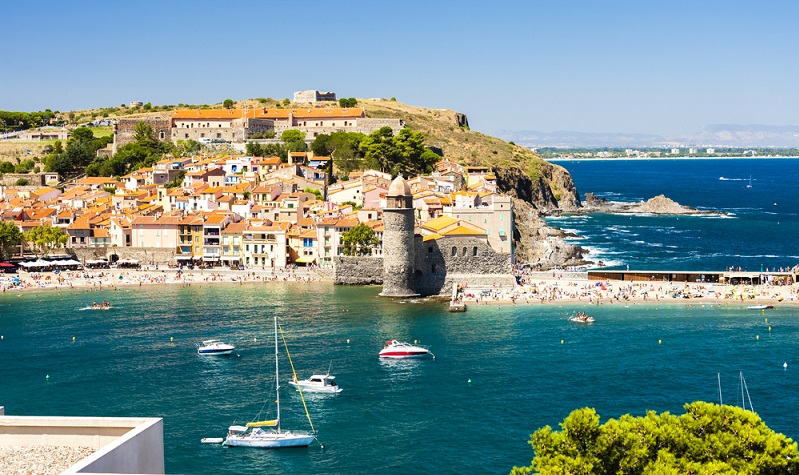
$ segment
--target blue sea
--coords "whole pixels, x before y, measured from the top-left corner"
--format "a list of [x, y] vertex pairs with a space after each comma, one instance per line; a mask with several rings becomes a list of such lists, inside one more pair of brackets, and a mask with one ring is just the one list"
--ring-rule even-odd
[[610, 269], [659, 270], [700, 270], [719, 271], [732, 267], [756, 271], [799, 265], [799, 250], [795, 238], [799, 233], [799, 159], [757, 158], [753, 159], [687, 159], [554, 161], [570, 171], [582, 200], [588, 192], [612, 201], [631, 202], [644, 201], [661, 194], [681, 204], [714, 213], [701, 216], [670, 216], [593, 214], [584, 216], [567, 215], [547, 220], [550, 224], [579, 234], [581, 238], [570, 241], [591, 251], [587, 258], [597, 264], [601, 261]]
[[[743, 373], [754, 409], [771, 429], [799, 438], [799, 347], [799, 308], [784, 305], [765, 312], [747, 310], [743, 304], [693, 305], [683, 302], [642, 305], [545, 304], [469, 307], [466, 313], [449, 313], [445, 304], [425, 299], [396, 301], [379, 298], [380, 287], [346, 287], [327, 284], [255, 283], [240, 285], [157, 286], [92, 292], [0, 293], [0, 403], [9, 415], [49, 415], [161, 417], [164, 421], [166, 471], [170, 474], [222, 475], [248, 473], [372, 474], [378, 472], [504, 474], [531, 461], [530, 433], [546, 425], [556, 427], [574, 408], [595, 407], [603, 421], [627, 413], [642, 415], [647, 411], [682, 413], [684, 404], [698, 400], [719, 402], [719, 377], [724, 404], [742, 405], [740, 378]], [[659, 161], [567, 163], [581, 193], [592, 192], [609, 197], [643, 199], [662, 193], [685, 205], [731, 212], [728, 218], [591, 217], [575, 219], [570, 227], [583, 232], [595, 230], [587, 239], [607, 253], [630, 249], [630, 256], [618, 254], [619, 265], [659, 268], [712, 268], [730, 265], [793, 265], [796, 259], [788, 239], [797, 235], [790, 185], [796, 186], [796, 160], [679, 162], [679, 171]], [[262, 450], [200, 444], [203, 437], [223, 437], [229, 425], [251, 421], [263, 408], [268, 416], [274, 400], [272, 316], [278, 315], [300, 378], [331, 369], [343, 391], [339, 396], [308, 395], [308, 408], [323, 445], [300, 449]], [[436, 359], [382, 362], [377, 355], [387, 338], [430, 344]], [[290, 386], [287, 360], [281, 360], [281, 403], [284, 428], [308, 429], [297, 393]], [[214, 337], [236, 345], [238, 357], [199, 357], [194, 343]], [[568, 322], [567, 317], [580, 309], [597, 318], [591, 326]], [[109, 300], [116, 308], [106, 311], [80, 310], [95, 301]], [[612, 239], [601, 241], [600, 221], [630, 232], [607, 230]], [[679, 183], [657, 185], [658, 177], [682, 173]], [[661, 248], [631, 245], [652, 238]], [[710, 234], [728, 246], [706, 245]], [[751, 171], [753, 187], [745, 188]]]

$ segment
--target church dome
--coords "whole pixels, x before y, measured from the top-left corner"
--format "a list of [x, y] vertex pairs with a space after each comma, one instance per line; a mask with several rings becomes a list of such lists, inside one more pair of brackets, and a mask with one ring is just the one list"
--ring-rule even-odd
[[387, 196], [412, 196], [411, 190], [408, 184], [400, 174], [393, 180], [387, 192]]

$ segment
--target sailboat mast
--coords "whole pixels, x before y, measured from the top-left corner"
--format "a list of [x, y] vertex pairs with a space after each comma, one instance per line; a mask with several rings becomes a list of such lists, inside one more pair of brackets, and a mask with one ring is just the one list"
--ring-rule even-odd
[[277, 322], [277, 316], [274, 316], [275, 347], [275, 373], [276, 383], [275, 381], [276, 389], [276, 401], [277, 423], [277, 432], [280, 433], [280, 415], [279, 378], [279, 358], [278, 345]]

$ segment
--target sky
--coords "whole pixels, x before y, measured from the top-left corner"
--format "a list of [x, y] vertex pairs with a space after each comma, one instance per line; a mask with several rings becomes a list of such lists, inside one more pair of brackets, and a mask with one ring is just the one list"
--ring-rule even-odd
[[799, 125], [799, 32], [796, 28], [799, 1], [682, 0], [414, 1], [238, 1], [138, 0], [65, 2], [48, 0], [25, 2], [8, 0], [0, 7], [0, 111], [68, 110], [116, 106], [137, 100], [154, 104], [200, 104], [260, 97], [291, 98], [296, 90], [334, 91], [338, 97], [393, 98], [408, 105], [465, 112], [472, 130], [490, 134], [505, 130], [566, 131], [671, 135], [694, 133], [711, 124]]

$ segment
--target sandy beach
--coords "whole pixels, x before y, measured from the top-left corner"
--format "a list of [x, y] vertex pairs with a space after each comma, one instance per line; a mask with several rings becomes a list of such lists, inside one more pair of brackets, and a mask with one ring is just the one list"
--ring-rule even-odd
[[[799, 284], [787, 285], [730, 285], [714, 283], [648, 282], [630, 282], [614, 280], [594, 281], [578, 275], [543, 272], [535, 276], [527, 276], [525, 284], [512, 288], [464, 287], [458, 292], [459, 299], [468, 305], [510, 305], [563, 303], [597, 305], [679, 303], [689, 305], [700, 304], [779, 305], [799, 305]], [[310, 284], [331, 280], [322, 277], [313, 269], [308, 268], [265, 270], [232, 270], [225, 268], [197, 270], [157, 269], [112, 269], [60, 272], [40, 272], [12, 274], [0, 274], [0, 292], [20, 295], [29, 292], [85, 291], [116, 289], [156, 285], [200, 285], [287, 282]]]

